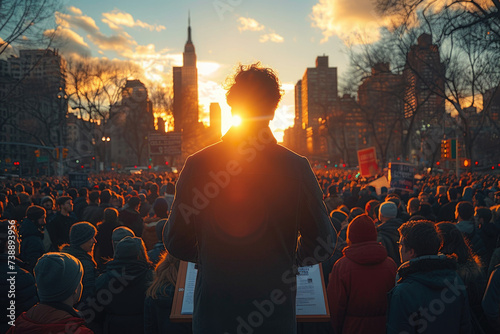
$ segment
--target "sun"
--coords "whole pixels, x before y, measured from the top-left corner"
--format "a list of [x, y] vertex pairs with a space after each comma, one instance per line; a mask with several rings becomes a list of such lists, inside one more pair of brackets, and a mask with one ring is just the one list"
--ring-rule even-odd
[[241, 125], [242, 121], [241, 117], [236, 115], [235, 115], [233, 116], [232, 117], [231, 122], [232, 126], [237, 126]]

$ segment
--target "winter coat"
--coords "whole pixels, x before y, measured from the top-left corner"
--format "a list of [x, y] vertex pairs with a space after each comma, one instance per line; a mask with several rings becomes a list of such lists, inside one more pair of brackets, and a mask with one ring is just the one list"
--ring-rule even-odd
[[437, 222], [441, 222], [445, 221], [447, 222], [451, 222], [455, 220], [455, 212], [458, 201], [452, 201], [445, 204], [439, 209], [439, 213], [437, 218]]
[[107, 263], [106, 272], [97, 278], [96, 285], [97, 296], [100, 290], [105, 290], [112, 291], [112, 297], [107, 305], [102, 305], [104, 318], [103, 334], [126, 333], [131, 333], [138, 334], [143, 333], [144, 327], [144, 305], [145, 293], [151, 282], [153, 277], [153, 273], [152, 268], [149, 263], [138, 260], [113, 260]]
[[374, 241], [370, 242], [357, 243], [347, 247], [343, 250], [344, 256], [336, 262], [330, 275], [327, 291], [332, 325], [336, 334], [345, 333], [386, 333], [386, 325], [387, 294], [394, 286], [397, 267], [393, 260], [387, 256], [387, 251], [380, 243]]
[[47, 222], [46, 228], [49, 233], [52, 243], [53, 247], [58, 250], [65, 244], [69, 244], [69, 235], [71, 227], [77, 221], [75, 217], [71, 215], [67, 216], [62, 215], [60, 212], [57, 212], [55, 216], [51, 220]]
[[170, 315], [172, 308], [174, 292], [175, 292], [175, 285], [169, 284], [162, 287], [162, 294], [158, 295], [156, 300], [149, 296], [145, 297], [144, 308], [144, 333], [147, 334], [173, 333], [180, 334], [187, 334], [192, 333], [191, 324], [187, 323], [179, 323], [171, 322], [170, 317], [165, 315]]
[[19, 232], [21, 241], [20, 250], [20, 256], [21, 260], [25, 262], [28, 267], [30, 271], [32, 271], [37, 261], [45, 252], [45, 248], [43, 242], [44, 236], [44, 232], [43, 227], [39, 227], [30, 219], [26, 218], [21, 222]]
[[[65, 310], [56, 308], [43, 304], [37, 304], [27, 311], [21, 314], [17, 319], [14, 326], [9, 329], [8, 334], [52, 334], [56, 333], [75, 334], [93, 334], [93, 332], [85, 326], [85, 321], [77, 315], [74, 310], [69, 312]], [[69, 306], [66, 307], [71, 309]]]
[[296, 265], [306, 263], [310, 265], [328, 259], [333, 252], [337, 236], [329, 218], [323, 199], [323, 194], [307, 160], [277, 144], [269, 128], [253, 128], [249, 126], [239, 129], [231, 128], [220, 142], [206, 148], [188, 158], [177, 182], [172, 212], [164, 229], [163, 239], [167, 249], [174, 257], [199, 264], [194, 296], [193, 333], [234, 333], [239, 328], [247, 332], [254, 330], [247, 317], [256, 310], [256, 303], [271, 305], [274, 311], [260, 321], [256, 332], [277, 334], [281, 333], [296, 334]]
[[324, 201], [327, 207], [329, 213], [336, 209], [343, 204], [343, 201], [341, 197], [337, 194], [333, 195], [332, 195], [326, 198], [325, 199]]
[[81, 301], [85, 301], [89, 297], [94, 296], [96, 291], [95, 288], [95, 282], [98, 275], [96, 262], [94, 260], [92, 256], [85, 251], [79, 246], [66, 245], [62, 248], [61, 252], [63, 252], [72, 255], [78, 259], [82, 264], [84, 270], [83, 279], [82, 277], [83, 290], [81, 298]]
[[471, 333], [471, 319], [466, 288], [456, 271], [457, 266], [455, 257], [443, 255], [432, 255], [419, 257], [403, 263], [398, 270], [398, 280], [396, 285], [389, 294], [390, 301], [387, 316], [387, 334], [405, 333], [441, 333], [454, 334]]
[[[38, 302], [37, 293], [35, 282], [33, 275], [23, 268], [26, 265], [17, 259], [9, 263], [7, 254], [0, 254], [0, 309], [7, 313], [1, 318], [0, 325], [0, 333], [5, 333], [10, 326], [8, 322], [15, 320], [21, 313], [26, 311], [36, 304]], [[15, 297], [11, 295], [10, 288], [11, 282], [15, 283]], [[15, 301], [15, 307], [11, 307], [11, 300]], [[9, 308], [15, 309], [11, 317], [9, 315], [11, 314]], [[12, 282], [7, 280], [13, 277], [15, 278]], [[7, 274], [11, 272], [15, 273], [15, 275]], [[13, 268], [9, 267], [13, 264]]]
[[83, 197], [78, 197], [74, 200], [74, 204], [73, 211], [75, 214], [79, 222], [80, 221], [85, 221], [83, 220], [83, 216], [84, 210], [88, 207], [88, 203], [87, 198]]
[[95, 220], [94, 217], [97, 217], [100, 213], [101, 211], [97, 203], [89, 203], [89, 205], [83, 210], [81, 219], [83, 220], [81, 221], [86, 221], [91, 223], [95, 226], [100, 220]]
[[400, 237], [398, 229], [403, 223], [401, 219], [395, 218], [387, 221], [377, 226], [377, 241], [381, 243], [386, 249], [389, 257], [391, 257], [398, 267], [401, 263], [398, 242]]
[[136, 210], [125, 209], [125, 210], [119, 212], [119, 219], [121, 223], [125, 226], [129, 228], [134, 232], [135, 236], [140, 237], [142, 236], [143, 228], [143, 220], [139, 213], [140, 212], [134, 211]]
[[491, 326], [495, 331], [495, 333], [500, 333], [500, 273], [499, 266], [497, 266], [491, 275], [482, 301], [482, 308]]

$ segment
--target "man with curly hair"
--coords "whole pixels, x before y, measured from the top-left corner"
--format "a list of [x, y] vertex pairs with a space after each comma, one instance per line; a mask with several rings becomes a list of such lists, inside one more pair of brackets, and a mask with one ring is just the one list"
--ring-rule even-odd
[[329, 219], [326, 207], [322, 199], [322, 192], [307, 159], [277, 144], [269, 126], [282, 95], [278, 78], [272, 69], [253, 64], [248, 66], [240, 66], [230, 85], [226, 96], [233, 115], [238, 115], [242, 120], [241, 126], [234, 126], [222, 137], [222, 141], [199, 151], [187, 159], [178, 181], [171, 215], [164, 229], [163, 241], [170, 254], [182, 260], [197, 263], [198, 271], [194, 300], [193, 333], [296, 333], [296, 277], [298, 266], [314, 264], [328, 259], [335, 249], [336, 233]]

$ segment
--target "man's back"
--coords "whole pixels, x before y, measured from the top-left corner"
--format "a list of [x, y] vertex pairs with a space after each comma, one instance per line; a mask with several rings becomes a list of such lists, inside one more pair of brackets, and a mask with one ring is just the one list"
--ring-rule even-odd
[[456, 259], [443, 255], [432, 255], [413, 259], [403, 264], [398, 270], [399, 279], [397, 285], [390, 293], [390, 300], [387, 323], [387, 333], [470, 333], [470, 313], [465, 285], [456, 272]]
[[198, 273], [193, 324], [194, 331], [229, 333], [248, 332], [257, 328], [260, 333], [295, 333], [295, 272], [297, 263], [313, 264], [327, 259], [334, 250], [336, 235], [330, 223], [319, 186], [307, 160], [276, 144], [268, 127], [247, 131], [243, 134], [232, 128], [220, 143], [216, 144], [192, 156], [187, 160], [178, 182], [172, 213], [164, 231], [164, 243], [171, 254], [181, 259], [198, 263]]

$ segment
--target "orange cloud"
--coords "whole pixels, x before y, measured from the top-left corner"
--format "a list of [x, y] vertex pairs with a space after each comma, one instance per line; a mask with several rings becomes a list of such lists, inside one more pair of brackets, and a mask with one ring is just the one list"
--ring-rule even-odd
[[372, 42], [378, 40], [380, 37], [379, 29], [383, 26], [389, 24], [390, 18], [381, 18], [375, 11], [373, 0], [361, 0], [357, 1], [345, 0], [320, 0], [317, 4], [313, 6], [310, 16], [312, 22], [312, 26], [321, 29], [323, 36], [322, 43], [327, 41], [331, 37], [336, 36], [354, 43], [357, 36], [363, 35], [366, 42]]
[[102, 19], [102, 22], [106, 23], [111, 29], [116, 30], [120, 30], [121, 26], [130, 27], [139, 27], [151, 30], [152, 32], [153, 30], [160, 31], [166, 29], [166, 27], [162, 25], [152, 25], [139, 20], [134, 20], [131, 14], [116, 9], [112, 11], [107, 13], [103, 13], [104, 19]]

